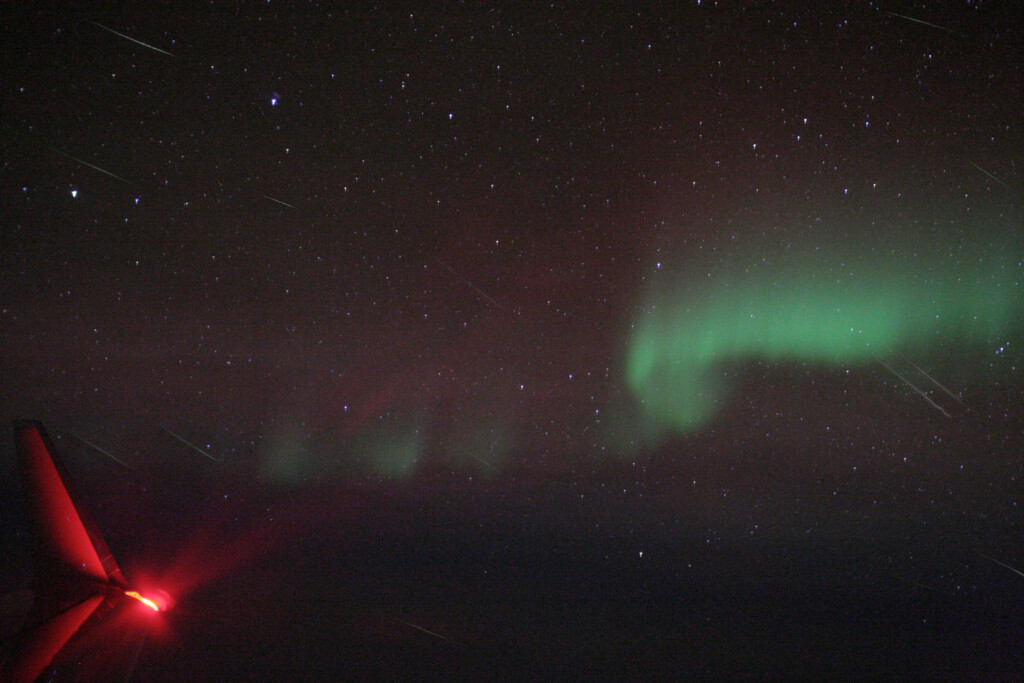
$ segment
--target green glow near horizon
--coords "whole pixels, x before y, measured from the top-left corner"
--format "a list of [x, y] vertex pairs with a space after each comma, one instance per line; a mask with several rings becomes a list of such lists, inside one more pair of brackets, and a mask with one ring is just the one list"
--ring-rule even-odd
[[263, 480], [278, 485], [297, 485], [353, 473], [376, 476], [382, 479], [403, 479], [413, 475], [421, 463], [424, 446], [423, 434], [426, 422], [421, 416], [403, 414], [399, 416], [391, 416], [342, 439], [331, 436], [317, 436], [310, 433], [295, 421], [285, 421], [273, 428], [260, 455], [260, 475]]
[[404, 421], [389, 421], [356, 437], [353, 441], [349, 458], [365, 471], [386, 479], [408, 478], [415, 472], [420, 463], [423, 447], [423, 437], [424, 425], [417, 418]]
[[702, 256], [659, 268], [649, 283], [645, 301], [633, 325], [626, 352], [626, 379], [652, 436], [666, 431], [689, 432], [699, 430], [711, 420], [730, 390], [724, 371], [745, 361], [804, 362], [833, 367], [867, 363], [895, 352], [994, 344], [1021, 330], [1021, 255], [1014, 239], [983, 239], [940, 245], [936, 239], [903, 237], [893, 246], [880, 239], [810, 241], [815, 247], [766, 248], [762, 245], [702, 251]]

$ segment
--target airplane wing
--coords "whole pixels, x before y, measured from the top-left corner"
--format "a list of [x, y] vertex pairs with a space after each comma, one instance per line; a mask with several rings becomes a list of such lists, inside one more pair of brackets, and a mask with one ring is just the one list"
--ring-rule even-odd
[[126, 580], [92, 519], [71, 485], [70, 478], [42, 424], [34, 421], [15, 421], [14, 426], [18, 462], [26, 478], [28, 503], [35, 545], [33, 580], [34, 603], [21, 630], [5, 642], [6, 656], [0, 667], [0, 680], [16, 682], [42, 679], [95, 680], [99, 663], [107, 667], [111, 644], [102, 630], [113, 620], [137, 633], [145, 624], [138, 624], [139, 611], [159, 611], [159, 605], [128, 589]]

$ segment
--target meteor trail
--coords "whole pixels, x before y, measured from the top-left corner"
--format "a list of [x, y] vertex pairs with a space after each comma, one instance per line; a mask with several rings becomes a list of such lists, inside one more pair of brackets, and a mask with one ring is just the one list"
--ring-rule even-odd
[[405, 625], [442, 640], [448, 640], [447, 637], [435, 632], [429, 630], [425, 628], [404, 620], [397, 617], [393, 617], [398, 621]]
[[947, 590], [943, 590], [896, 574], [894, 574], [895, 577], [901, 580], [924, 589], [949, 596], [953, 595]]
[[127, 184], [131, 185], [131, 182], [123, 178], [104, 169], [78, 158], [50, 145], [45, 145], [51, 150], [76, 162], [98, 171]]
[[295, 206], [288, 203], [261, 193], [260, 197], [261, 196], [269, 200], [293, 209], [298, 209]]
[[962, 405], [965, 405], [961, 398], [955, 394], [939, 382], [919, 366], [901, 353], [899, 355], [920, 373], [927, 378], [934, 384], [952, 398]]
[[918, 23], [938, 29], [943, 31], [952, 33], [952, 30], [947, 28], [905, 15], [899, 14], [892, 12], [886, 11], [887, 14], [913, 22]]
[[978, 170], [991, 179], [1008, 189], [1013, 190], [1013, 188], [1009, 185], [994, 175], [973, 162], [968, 162]]
[[176, 57], [171, 53], [136, 39], [103, 25], [93, 21], [88, 22], [100, 28], [125, 39], [138, 44], [155, 51], [171, 57]]
[[1011, 571], [1017, 574], [1022, 577], [1024, 577], [1024, 573], [1017, 569], [1007, 564], [989, 556], [985, 555], [981, 553], [977, 553], [981, 556]]
[[497, 469], [495, 465], [487, 460], [478, 456], [474, 454], [470, 453], [469, 456], [475, 460], [481, 463], [490, 469]]
[[198, 447], [172, 431], [163, 426], [163, 430], [175, 438], [209, 459], [215, 462], [219, 462], [219, 460], [204, 450]]
[[940, 406], [923, 391], [879, 358], [878, 362], [890, 372], [913, 389], [913, 390], [919, 394], [930, 404], [949, 419], [953, 418], [950, 414]]
[[451, 273], [467, 285], [474, 289], [483, 298], [498, 308], [504, 311], [504, 307], [502, 306], [494, 299], [481, 289], [459, 273], [442, 260], [441, 264]]
[[133, 469], [127, 464], [106, 450], [81, 436], [73, 432], [68, 432], [73, 436], [95, 450], [105, 455], [124, 467], [129, 469]]

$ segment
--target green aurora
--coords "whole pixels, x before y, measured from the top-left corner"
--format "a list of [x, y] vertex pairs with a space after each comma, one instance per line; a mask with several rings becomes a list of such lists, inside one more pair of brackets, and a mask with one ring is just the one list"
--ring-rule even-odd
[[659, 438], [666, 432], [692, 433], [707, 425], [729, 394], [728, 370], [743, 362], [805, 363], [834, 368], [870, 363], [898, 352], [919, 353], [937, 349], [991, 349], [1007, 342], [1021, 330], [1021, 253], [1011, 230], [1007, 236], [963, 237], [953, 242], [927, 235], [845, 238], [805, 236], [800, 241], [775, 238], [775, 244], [730, 242], [725, 247], [701, 248], [696, 256], [658, 265], [631, 328], [626, 351], [626, 381], [642, 413], [647, 437]]

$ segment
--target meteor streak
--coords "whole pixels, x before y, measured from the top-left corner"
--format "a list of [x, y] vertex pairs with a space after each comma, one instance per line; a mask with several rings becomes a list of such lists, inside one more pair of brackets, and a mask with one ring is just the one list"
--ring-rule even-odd
[[163, 426], [163, 430], [175, 438], [209, 459], [215, 462], [219, 462], [219, 460], [204, 450], [193, 444], [174, 432]]
[[948, 389], [929, 374], [922, 368], [901, 353], [899, 355], [920, 373], [927, 378], [940, 389], [956, 401], [962, 405], [965, 405], [961, 398]]
[[55, 152], [80, 164], [84, 165], [95, 170], [118, 180], [126, 184], [132, 185], [131, 181], [130, 181], [106, 170], [67, 153], [60, 149], [49, 145], [45, 145], [50, 149]]
[[894, 573], [895, 577], [903, 581], [921, 588], [927, 590], [939, 593], [945, 595], [950, 596], [953, 594], [948, 591], [904, 577]]
[[981, 556], [1013, 572], [1022, 577], [1024, 577], [1024, 573], [1017, 569], [1007, 564], [989, 556], [985, 555], [981, 553], [977, 553]]
[[93, 21], [88, 22], [100, 28], [125, 39], [138, 44], [155, 51], [171, 57], [176, 57], [171, 53], [136, 39], [103, 25]]
[[474, 454], [470, 453], [469, 456], [480, 463], [484, 465], [490, 469], [496, 469], [495, 465], [489, 461]]
[[953, 418], [950, 414], [929, 397], [926, 393], [911, 382], [906, 378], [880, 359], [877, 361], [890, 372], [919, 394], [930, 404], [949, 419]]
[[133, 469], [127, 464], [106, 450], [81, 436], [71, 431], [70, 434], [87, 445], [110, 458], [119, 464], [129, 469]]
[[982, 173], [991, 179], [1008, 189], [1013, 190], [1013, 188], [1009, 185], [991, 173], [986, 170], [973, 162], [968, 162], [973, 166]]
[[264, 194], [259, 195], [266, 199], [293, 209], [298, 209], [295, 206], [283, 201]]
[[451, 273], [467, 285], [475, 290], [479, 295], [499, 309], [504, 310], [504, 307], [480, 288], [456, 271], [445, 262], [441, 261], [442, 265]]
[[446, 641], [448, 640], [448, 638], [438, 633], [429, 630], [425, 628], [404, 620], [397, 617], [393, 617], [398, 621], [407, 626], [420, 631], [427, 634]]
[[952, 30], [941, 26], [908, 16], [892, 12], [886, 11], [887, 14], [913, 22], [918, 23], [944, 31], [952, 33]]

